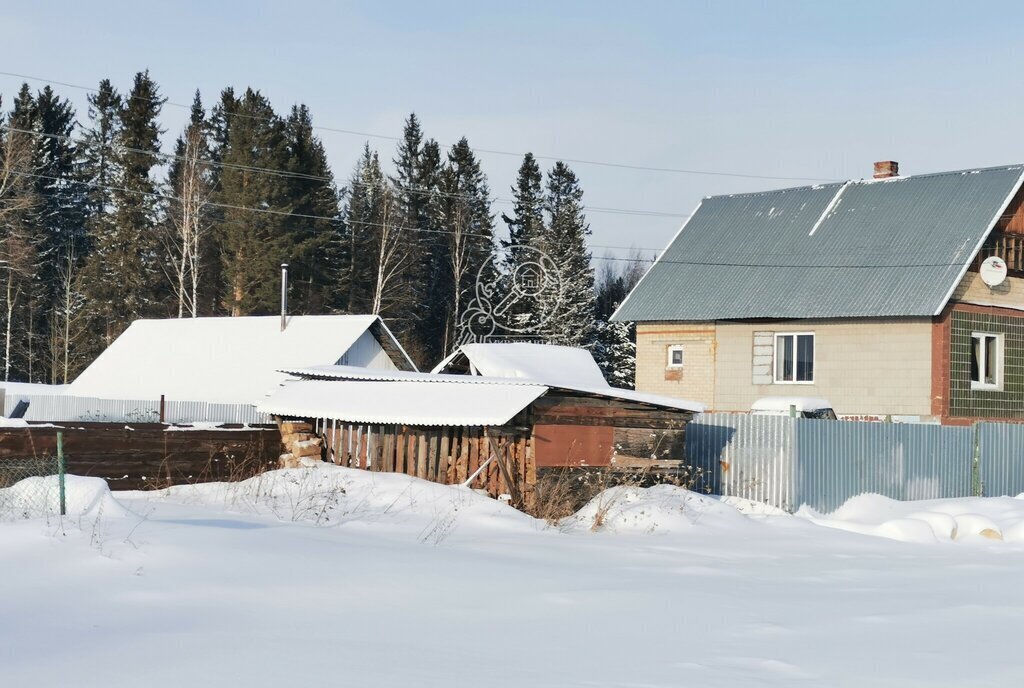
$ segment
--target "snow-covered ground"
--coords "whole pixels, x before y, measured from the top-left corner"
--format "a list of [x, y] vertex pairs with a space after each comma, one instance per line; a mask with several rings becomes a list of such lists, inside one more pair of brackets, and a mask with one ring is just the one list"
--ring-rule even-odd
[[[612, 490], [555, 528], [466, 490], [390, 475], [326, 467], [271, 472], [244, 483], [180, 487], [158, 492], [107, 492], [105, 482], [84, 478], [69, 478], [69, 518], [49, 516], [0, 523], [0, 684], [4, 686], [513, 686], [1017, 686], [1024, 678], [1019, 632], [1023, 621], [1024, 499], [997, 498], [898, 503], [872, 495], [854, 499], [830, 517], [805, 511], [793, 517], [753, 503], [707, 497], [671, 487]], [[32, 479], [0, 493], [8, 514], [39, 487], [53, 489], [52, 479]]]

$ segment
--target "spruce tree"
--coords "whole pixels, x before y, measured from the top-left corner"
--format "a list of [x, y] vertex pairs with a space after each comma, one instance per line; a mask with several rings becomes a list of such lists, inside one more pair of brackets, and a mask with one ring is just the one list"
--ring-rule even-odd
[[420, 187], [423, 156], [423, 131], [415, 113], [411, 113], [405, 121], [402, 137], [399, 141], [393, 163], [396, 173], [390, 179], [395, 197], [395, 224], [400, 227], [408, 246], [408, 254], [404, 269], [403, 280], [409, 292], [409, 302], [420, 307], [411, 307], [401, 313], [395, 313], [394, 327], [397, 335], [403, 339], [406, 349], [418, 364], [422, 365], [425, 358], [424, 349], [431, 346], [432, 333], [426, 324], [430, 317], [427, 293], [427, 278], [430, 272], [434, 249], [431, 239], [422, 230], [426, 225], [426, 209], [430, 199]]
[[370, 313], [373, 298], [371, 268], [369, 258], [372, 250], [371, 246], [372, 234], [375, 230], [376, 220], [374, 199], [376, 195], [375, 184], [379, 184], [382, 175], [379, 170], [379, 159], [366, 143], [361, 157], [355, 166], [344, 194], [343, 216], [344, 224], [344, 240], [347, 244], [345, 269], [341, 285], [345, 291], [345, 310], [350, 313]]
[[[211, 110], [209, 121], [209, 139], [211, 162], [211, 180], [214, 200], [221, 198], [222, 163], [230, 141], [230, 122], [240, 103], [232, 87], [228, 87], [222, 90], [218, 101]], [[203, 258], [206, 268], [208, 290], [201, 311], [208, 313], [224, 313], [224, 301], [223, 296], [227, 291], [223, 270], [224, 262], [222, 258], [223, 252], [220, 246], [221, 231], [213, 231], [208, 242], [208, 255]], [[214, 204], [210, 209], [211, 223], [218, 229], [224, 218], [223, 209]]]
[[78, 177], [78, 150], [72, 136], [75, 126], [75, 112], [70, 103], [46, 86], [36, 96], [37, 166], [39, 176], [37, 189], [40, 201], [38, 220], [40, 269], [37, 274], [34, 309], [38, 315], [33, 324], [33, 378], [56, 384], [64, 379], [62, 361], [70, 357], [70, 343], [65, 335], [66, 325], [62, 322], [70, 316], [64, 305], [75, 298], [67, 293], [86, 249], [86, 232], [84, 226], [86, 211], [86, 193]]
[[102, 339], [107, 346], [134, 320], [142, 317], [169, 314], [159, 302], [158, 285], [162, 276], [161, 255], [158, 231], [160, 208], [157, 185], [151, 174], [160, 161], [159, 138], [162, 132], [157, 121], [164, 101], [147, 71], [135, 74], [132, 88], [120, 112], [113, 159], [115, 169], [112, 195], [113, 211], [109, 233], [94, 237], [94, 250], [86, 265], [88, 295]]
[[555, 296], [546, 291], [542, 292], [540, 307], [552, 315], [545, 325], [546, 339], [551, 343], [576, 347], [593, 347], [595, 340], [595, 306], [594, 273], [586, 240], [590, 233], [583, 210], [582, 198], [583, 193], [575, 173], [560, 160], [548, 173], [545, 200], [545, 212], [547, 220], [541, 247], [560, 270], [560, 293]]
[[447, 317], [444, 294], [445, 274], [448, 266], [447, 255], [448, 238], [445, 219], [445, 197], [442, 190], [444, 179], [444, 165], [439, 144], [434, 139], [428, 139], [423, 146], [417, 180], [423, 202], [420, 208], [422, 215], [416, 226], [419, 230], [417, 243], [420, 253], [416, 266], [420, 273], [417, 282], [419, 290], [415, 339], [417, 362], [425, 367], [433, 367], [445, 354], [443, 340]]
[[467, 140], [463, 137], [448, 153], [448, 164], [443, 173], [442, 194], [446, 239], [443, 246], [447, 269], [442, 273], [442, 294], [448, 292], [443, 301], [446, 311], [446, 324], [442, 341], [444, 353], [451, 351], [457, 343], [459, 335], [458, 328], [462, 315], [471, 302], [478, 282], [496, 283], [498, 274], [489, 260], [494, 256], [493, 217], [490, 212], [490, 194], [486, 178]]
[[[504, 275], [501, 290], [502, 294], [508, 294], [513, 287], [510, 281], [523, 271], [543, 261], [537, 251], [542, 250], [541, 246], [544, 234], [544, 198], [542, 173], [532, 153], [526, 153], [519, 169], [516, 185], [512, 187], [513, 201], [513, 217], [502, 215], [509, 229], [509, 240], [501, 242], [505, 250]], [[524, 293], [513, 303], [502, 321], [511, 332], [531, 333], [538, 327], [541, 314], [539, 296], [532, 293]]]
[[290, 224], [301, 229], [296, 235], [293, 254], [288, 263], [295, 267], [290, 271], [291, 297], [295, 312], [320, 313], [339, 310], [342, 306], [339, 284], [346, 257], [346, 247], [342, 239], [339, 194], [321, 141], [314, 135], [311, 116], [305, 104], [293, 107], [286, 124], [286, 133], [290, 159], [288, 168], [294, 175], [291, 179], [291, 208], [298, 217]]
[[627, 322], [611, 322], [611, 316], [642, 277], [651, 261], [644, 258], [638, 251], [634, 251], [630, 257], [624, 260], [617, 260], [611, 255], [606, 255], [597, 279], [596, 292], [597, 326], [593, 354], [607, 381], [615, 387], [632, 388], [634, 384], [635, 364], [635, 324]]
[[298, 232], [291, 228], [288, 215], [293, 209], [290, 180], [285, 176], [265, 173], [253, 168], [280, 170], [288, 168], [289, 155], [285, 124], [262, 94], [250, 88], [245, 93], [228, 119], [227, 142], [222, 157], [217, 202], [222, 205], [216, 228], [223, 278], [222, 305], [233, 316], [275, 313], [279, 307], [278, 266], [294, 257]]
[[79, 176], [86, 194], [85, 211], [85, 223], [87, 249], [82, 270], [74, 281], [77, 292], [85, 294], [83, 308], [86, 334], [78, 338], [78, 352], [68, 373], [72, 377], [105, 348], [113, 291], [97, 281], [111, 278], [109, 267], [114, 250], [117, 245], [113, 188], [119, 175], [115, 158], [115, 142], [119, 135], [123, 102], [120, 95], [108, 79], [103, 79], [95, 93], [88, 96], [88, 123], [84, 130], [80, 149]]

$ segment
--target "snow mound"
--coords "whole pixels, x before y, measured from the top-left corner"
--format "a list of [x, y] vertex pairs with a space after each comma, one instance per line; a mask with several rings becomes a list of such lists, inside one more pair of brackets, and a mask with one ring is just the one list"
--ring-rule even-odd
[[[617, 533], [667, 533], [688, 531], [699, 525], [703, 527], [741, 527], [750, 521], [737, 507], [718, 498], [704, 495], [671, 485], [656, 485], [648, 488], [625, 486], [613, 487], [598, 494], [579, 511], [561, 522], [562, 531], [595, 531]], [[744, 500], [735, 500], [734, 504], [753, 504]]]
[[1024, 541], [1024, 499], [1005, 497], [973, 497], [912, 501], [899, 501], [875, 494], [866, 494], [851, 498], [832, 514], [822, 515], [804, 506], [796, 514], [819, 525], [909, 542]]
[[[9, 487], [0, 489], [0, 518], [34, 518], [59, 514], [59, 484], [57, 476], [26, 478]], [[105, 480], [101, 478], [67, 475], [65, 479], [65, 494], [66, 514], [69, 518], [114, 517], [124, 517], [130, 514], [113, 496]]]
[[284, 521], [307, 522], [322, 526], [340, 525], [351, 528], [367, 528], [412, 534], [427, 542], [439, 543], [458, 530], [460, 536], [526, 529], [537, 530], [543, 523], [503, 503], [464, 487], [443, 485], [418, 479], [402, 474], [373, 472], [317, 462], [309, 467], [269, 471], [238, 483], [209, 483], [173, 487], [148, 493], [134, 493], [152, 499], [204, 505], [244, 513], [268, 516]]

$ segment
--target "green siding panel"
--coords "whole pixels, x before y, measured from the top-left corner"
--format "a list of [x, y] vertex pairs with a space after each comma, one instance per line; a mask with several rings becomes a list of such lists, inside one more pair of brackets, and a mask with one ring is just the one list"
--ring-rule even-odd
[[[999, 418], [1024, 418], [1024, 313], [1021, 317], [954, 311], [951, 316], [950, 347], [950, 415], [957, 417]], [[1002, 334], [1004, 351], [1003, 385], [1001, 390], [971, 390], [970, 367], [972, 336], [974, 332]]]

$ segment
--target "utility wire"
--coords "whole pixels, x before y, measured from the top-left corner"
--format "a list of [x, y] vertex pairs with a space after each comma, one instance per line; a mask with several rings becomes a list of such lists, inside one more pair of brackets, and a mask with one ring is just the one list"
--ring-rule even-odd
[[[663, 167], [546, 155], [533, 155], [538, 159], [637, 171], [726, 177], [767, 180], [828, 182], [843, 181], [836, 179], [792, 176], [783, 176]], [[401, 137], [312, 124], [311, 129], [348, 135], [393, 141], [400, 141]], [[0, 71], [0, 75], [56, 85], [92, 92], [97, 92], [96, 88], [12, 72]], [[174, 102], [163, 98], [148, 98], [127, 94], [125, 97], [163, 104], [190, 110], [192, 105]], [[483, 148], [473, 148], [476, 152], [521, 158], [525, 153]], [[241, 117], [261, 121], [275, 121], [271, 118], [235, 112], [223, 114], [230, 117]]]
[[[197, 157], [194, 161], [203, 166], [252, 172], [287, 178], [294, 178], [335, 183], [334, 177], [275, 169], [204, 160]], [[646, 210], [638, 210], [596, 206], [583, 206], [584, 211], [603, 213], [644, 216], [686, 218], [688, 214], [674, 213]], [[33, 131], [0, 124], [0, 130], [32, 136], [46, 137], [69, 142], [78, 145], [92, 148], [96, 147], [95, 142], [62, 134]], [[102, 144], [101, 147], [114, 151], [124, 151], [151, 156], [165, 162], [173, 160], [190, 161], [191, 159], [186, 156], [140, 149], [114, 144]], [[453, 193], [419, 186], [404, 186], [396, 191], [430, 196], [435, 195], [450, 198], [469, 200], [477, 200], [470, 195]], [[350, 186], [375, 187], [373, 183], [350, 180], [346, 185]], [[516, 204], [514, 199], [495, 197], [490, 201], [506, 204]]]
[[[704, 260], [657, 260], [658, 265], [705, 266], [756, 268], [854, 269], [949, 267], [963, 265], [963, 261], [953, 262], [845, 264], [754, 263], [748, 262]], [[12, 170], [11, 174], [28, 177], [70, 182], [107, 190], [138, 194], [165, 200], [182, 201], [180, 197], [96, 183], [16, 170]], [[212, 202], [205, 202], [206, 206], [283, 216], [336, 222], [341, 218], [296, 213], [266, 208], [257, 208]], [[352, 224], [363, 226], [388, 227], [394, 230], [482, 238], [493, 242], [494, 236], [484, 234], [437, 229], [429, 229], [360, 221]], [[643, 258], [604, 256], [591, 256], [596, 260], [631, 262], [649, 262]], [[590, 248], [627, 249], [621, 246], [590, 245]], [[223, 220], [222, 222], [239, 226], [250, 226], [240, 221]], [[627, 247], [633, 251], [657, 251], [653, 249], [639, 247]], [[316, 232], [313, 228], [306, 227], [297, 229]]]

